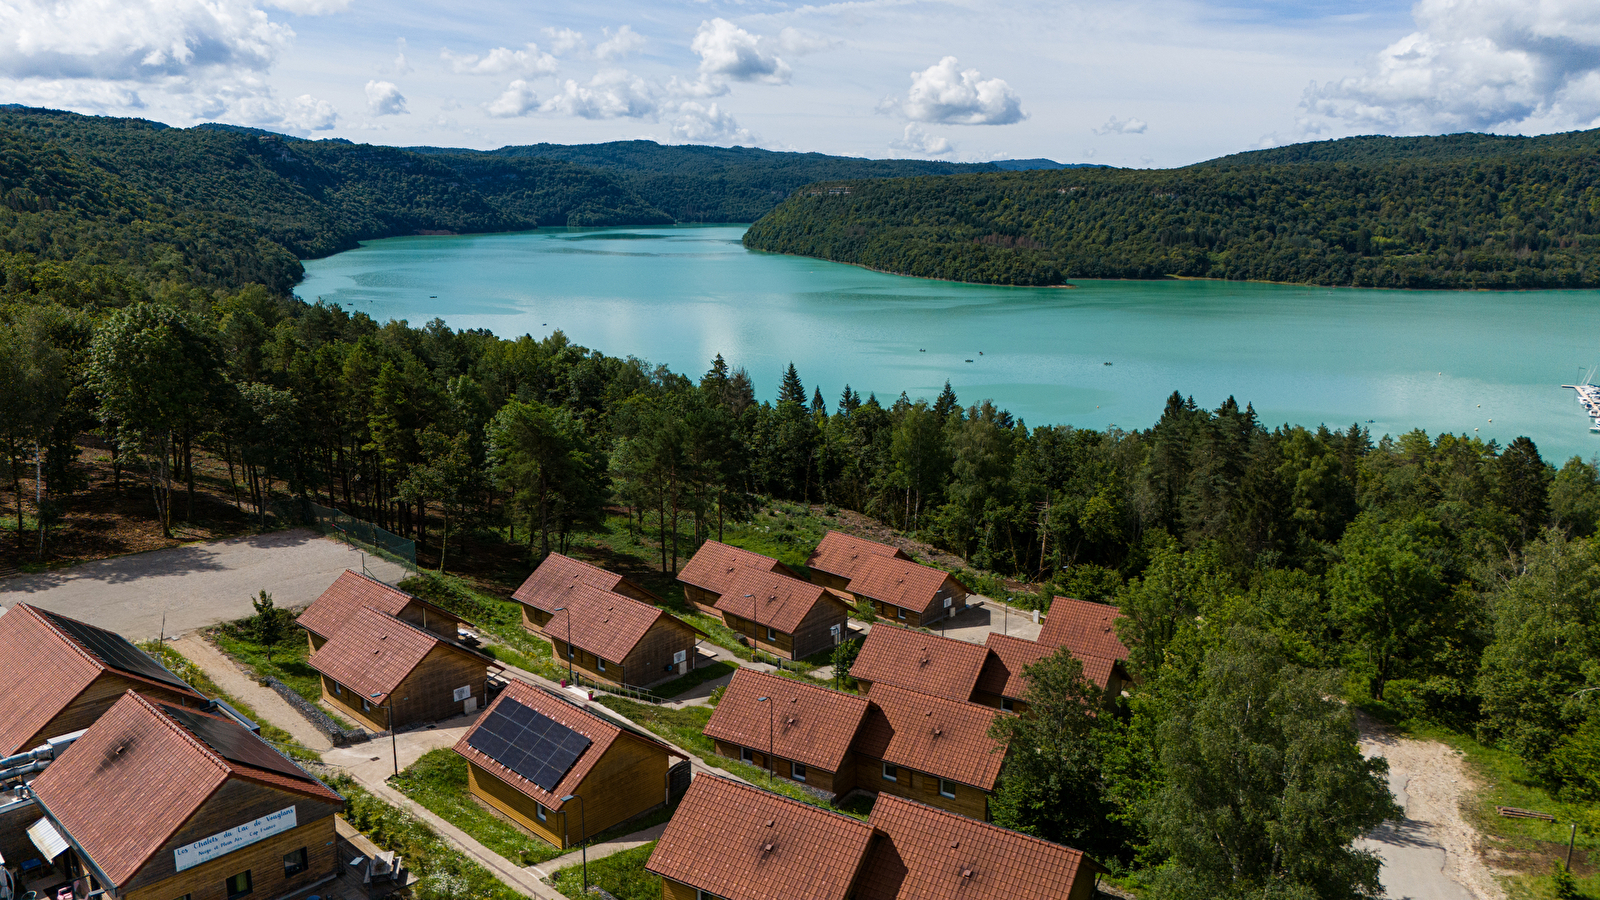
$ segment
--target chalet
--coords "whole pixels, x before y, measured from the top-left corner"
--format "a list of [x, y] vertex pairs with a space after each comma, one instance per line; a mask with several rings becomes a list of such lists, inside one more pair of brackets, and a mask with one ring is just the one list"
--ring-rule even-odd
[[555, 847], [565, 849], [607, 829], [669, 802], [668, 769], [677, 753], [652, 736], [514, 679], [453, 748], [467, 761], [469, 792], [476, 798]]
[[[1009, 711], [1026, 712], [1025, 696], [1027, 685], [1025, 674], [1026, 668], [1052, 656], [1056, 652], [1053, 648], [1031, 641], [990, 632], [985, 639], [988, 655], [970, 698], [975, 702]], [[1084, 670], [1086, 675], [1103, 689], [1108, 686], [1098, 679], [1098, 666], [1094, 672], [1086, 663]]]
[[1066, 648], [1083, 663], [1085, 676], [1105, 690], [1109, 696], [1117, 696], [1132, 680], [1126, 665], [1130, 652], [1118, 635], [1118, 621], [1125, 618], [1117, 608], [1109, 605], [1056, 596], [1047, 614], [1037, 642], [1051, 648]]
[[742, 668], [737, 670], [703, 733], [712, 740], [719, 755], [738, 759], [840, 798], [855, 788], [856, 768], [852, 746], [868, 712], [868, 700], [860, 697]]
[[625, 596], [649, 605], [660, 605], [664, 602], [661, 598], [624, 576], [560, 554], [551, 553], [512, 595], [512, 599], [523, 605], [524, 627], [538, 631], [543, 622], [537, 618], [538, 610], [549, 609], [563, 605], [558, 598], [569, 586], [580, 585]]
[[922, 900], [926, 898], [960, 898], [964, 900], [1089, 900], [1095, 894], [1098, 875], [1107, 871], [1080, 851], [894, 796], [881, 796], [875, 804], [868, 821], [875, 833], [856, 883], [855, 900]]
[[775, 573], [746, 568], [738, 570], [726, 584], [726, 590], [716, 599], [715, 608], [732, 631], [748, 636], [751, 646], [786, 659], [802, 659], [837, 646], [847, 635], [850, 606], [834, 593], [813, 583]]
[[438, 606], [364, 575], [347, 570], [308, 607], [297, 617], [297, 624], [307, 631], [311, 650], [317, 651], [362, 608], [370, 608], [405, 621], [450, 640], [456, 640], [462, 619]]
[[900, 559], [879, 557], [862, 560], [846, 590], [858, 601], [871, 602], [878, 616], [901, 624], [918, 627], [958, 614], [966, 608], [967, 589], [951, 575], [941, 570]]
[[102, 896], [116, 900], [170, 900], [187, 897], [221, 900], [249, 895], [268, 898], [301, 895], [334, 878], [341, 864], [335, 852], [335, 815], [345, 806], [341, 797], [236, 722], [193, 709], [165, 705], [129, 691], [30, 784], [41, 814], [28, 835], [51, 856], [52, 868], [72, 877], [72, 896]]
[[989, 818], [988, 797], [994, 792], [1007, 747], [987, 734], [994, 720], [1005, 712], [968, 702], [949, 700], [880, 683], [872, 688], [868, 713], [853, 745], [857, 767], [855, 789], [900, 796], [983, 821]]
[[663, 879], [662, 900], [771, 900], [778, 897], [802, 897], [810, 900], [1088, 900], [1095, 892], [1097, 875], [1106, 871], [1079, 851], [894, 796], [880, 796], [866, 822], [718, 776], [697, 777], [645, 865]]
[[662, 900], [769, 900], [783, 896], [808, 900], [847, 900], [850, 896], [874, 831], [867, 822], [714, 775], [696, 776], [645, 865], [647, 870], [662, 877]]
[[685, 674], [696, 665], [696, 643], [706, 635], [700, 630], [658, 608], [624, 595], [572, 582], [555, 593], [541, 593], [524, 601], [524, 625], [552, 642], [557, 663], [566, 660], [572, 669], [602, 683], [645, 687]]
[[826, 533], [806, 564], [813, 581], [825, 587], [842, 590], [847, 588], [850, 580], [855, 577], [863, 561], [874, 558], [886, 558], [910, 561], [910, 557], [898, 548], [831, 530]]
[[141, 691], [154, 701], [180, 707], [196, 707], [207, 703], [205, 698], [155, 660], [118, 634], [21, 602], [0, 617], [0, 757], [41, 745], [46, 739], [81, 730], [94, 723], [130, 689]]
[[880, 624], [869, 632], [850, 671], [850, 676], [859, 682], [864, 693], [871, 694], [878, 682], [955, 701], [971, 701], [990, 653], [984, 646], [927, 632]]
[[497, 665], [494, 660], [472, 649], [378, 609], [360, 607], [307, 661], [322, 676], [323, 700], [374, 732], [471, 713], [486, 703], [490, 668]]
[[706, 541], [679, 573], [677, 578], [684, 586], [685, 598], [702, 611], [714, 615], [718, 614], [716, 603], [719, 597], [728, 590], [733, 579], [743, 570], [748, 569], [798, 578], [794, 572], [773, 558], [714, 541]]

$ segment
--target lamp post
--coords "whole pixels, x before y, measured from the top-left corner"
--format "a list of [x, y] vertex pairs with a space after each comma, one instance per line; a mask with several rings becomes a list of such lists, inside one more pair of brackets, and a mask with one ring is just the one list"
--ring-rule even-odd
[[[394, 774], [398, 776], [398, 762], [397, 741], [393, 724], [393, 714], [392, 707], [393, 699], [391, 695], [389, 702], [385, 704], [386, 716], [386, 721], [391, 737], [392, 751], [394, 763]], [[372, 692], [371, 698], [376, 699], [380, 696], [380, 692]]]
[[561, 612], [567, 612], [567, 639], [566, 646], [569, 665], [569, 677], [568, 681], [569, 685], [575, 684], [575, 680], [573, 670], [573, 651], [571, 641], [571, 614], [569, 609], [563, 606], [552, 609], [552, 615]]
[[1007, 602], [1004, 608], [1003, 617], [1004, 615], [1003, 635], [1008, 635], [1009, 613], [1009, 607], [1011, 602], [1014, 601], [1014, 597], [1008, 597]]
[[586, 896], [588, 890], [586, 844], [582, 844], [586, 837], [586, 825], [584, 807], [581, 797], [575, 794], [569, 794], [560, 798], [563, 804], [575, 800], [579, 801], [580, 821], [580, 840], [582, 855], [582, 872], [583, 892]]
[[757, 697], [757, 702], [768, 703], [769, 715], [769, 750], [768, 754], [769, 772], [775, 778], [774, 741], [774, 728], [775, 706], [771, 703], [768, 696]]
[[755, 655], [759, 647], [759, 622], [757, 602], [754, 593], [745, 594], [752, 602], [752, 639], [751, 643], [752, 653], [752, 662], [755, 662]]

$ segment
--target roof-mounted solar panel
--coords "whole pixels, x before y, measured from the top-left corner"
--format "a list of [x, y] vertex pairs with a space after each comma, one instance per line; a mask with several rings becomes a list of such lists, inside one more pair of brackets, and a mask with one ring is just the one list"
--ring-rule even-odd
[[504, 698], [474, 730], [467, 740], [468, 745], [548, 792], [552, 792], [591, 743], [589, 738], [510, 698]]

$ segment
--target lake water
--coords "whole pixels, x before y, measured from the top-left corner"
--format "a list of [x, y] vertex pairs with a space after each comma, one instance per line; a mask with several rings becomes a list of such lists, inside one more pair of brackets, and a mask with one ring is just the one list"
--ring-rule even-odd
[[889, 403], [901, 393], [933, 399], [948, 379], [964, 404], [989, 398], [1032, 424], [1143, 428], [1153, 424], [1174, 389], [1213, 409], [1229, 395], [1253, 404], [1265, 423], [1342, 426], [1370, 420], [1374, 437], [1418, 427], [1508, 440], [1527, 434], [1550, 462], [1600, 452], [1571, 390], [1560, 389], [1600, 362], [1600, 291], [1484, 292], [1404, 292], [1190, 281], [1078, 281], [1072, 289], [986, 287], [885, 275], [850, 266], [748, 251], [739, 244], [744, 226], [678, 226], [389, 239], [307, 264], [298, 296], [335, 302], [383, 321], [402, 318], [417, 326], [437, 316], [456, 328], [487, 328], [504, 337], [563, 330], [574, 341], [612, 355], [642, 357], [698, 379], [717, 353], [750, 372], [761, 398], [775, 397], [783, 367], [793, 361], [809, 391], [819, 386], [831, 410], [845, 385]]

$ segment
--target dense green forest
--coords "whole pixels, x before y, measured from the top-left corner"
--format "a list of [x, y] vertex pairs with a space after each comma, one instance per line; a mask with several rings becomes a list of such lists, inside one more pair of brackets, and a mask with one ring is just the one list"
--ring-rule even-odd
[[1600, 285], [1600, 155], [1600, 131], [1538, 138], [1463, 135], [1434, 138], [1357, 138], [1260, 151], [1173, 170], [1098, 169], [970, 175], [852, 183], [848, 194], [802, 189], [748, 230], [746, 247], [854, 263], [889, 272], [982, 283], [1054, 286], [1072, 278], [1159, 278], [1175, 276], [1397, 288], [1494, 288], [1583, 287]]

